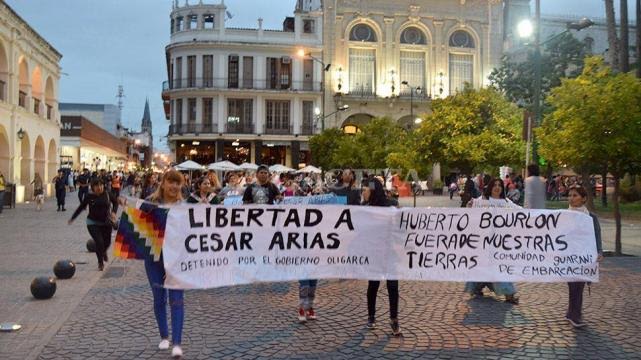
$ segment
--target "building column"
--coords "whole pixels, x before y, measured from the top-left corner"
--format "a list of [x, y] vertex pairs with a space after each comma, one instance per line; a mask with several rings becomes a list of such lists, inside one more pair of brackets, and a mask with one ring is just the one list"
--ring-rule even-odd
[[[433, 58], [434, 78], [434, 83], [432, 87], [432, 93], [440, 97], [448, 96], [446, 90], [449, 87], [445, 84], [446, 80], [445, 77], [449, 76], [447, 68], [444, 64], [444, 59], [445, 45], [443, 37], [443, 28], [444, 22], [439, 20], [433, 22], [435, 30], [434, 39], [434, 54]], [[441, 95], [439, 92], [441, 77], [440, 79], [439, 73], [443, 73], [443, 92]]]
[[216, 99], [216, 104], [214, 112], [217, 119], [218, 125], [218, 133], [226, 133], [226, 127], [227, 119], [225, 115], [226, 104], [225, 101], [225, 97], [223, 94], [219, 94]]
[[254, 147], [255, 153], [253, 154], [254, 158], [254, 163], [260, 165], [262, 165], [262, 142], [261, 140], [257, 140], [255, 141], [254, 142]]
[[224, 140], [220, 139], [221, 140], [216, 140], [216, 147], [215, 156], [216, 162], [222, 161], [223, 160], [224, 150]]

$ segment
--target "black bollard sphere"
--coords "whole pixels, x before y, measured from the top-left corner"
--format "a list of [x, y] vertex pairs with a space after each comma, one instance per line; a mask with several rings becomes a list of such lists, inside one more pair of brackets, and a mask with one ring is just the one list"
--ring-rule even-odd
[[90, 252], [95, 252], [96, 250], [96, 245], [94, 240], [93, 239], [89, 239], [86, 244], [87, 251]]
[[75, 263], [70, 260], [60, 260], [55, 263], [53, 270], [57, 278], [62, 279], [68, 279], [72, 278], [75, 273], [76, 269]]
[[56, 289], [56, 283], [54, 277], [36, 277], [32, 282], [30, 288], [32, 295], [37, 299], [48, 299], [52, 297], [55, 293]]

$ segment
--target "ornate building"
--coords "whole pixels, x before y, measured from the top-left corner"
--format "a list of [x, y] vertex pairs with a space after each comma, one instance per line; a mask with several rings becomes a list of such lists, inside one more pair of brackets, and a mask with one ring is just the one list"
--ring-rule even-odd
[[[313, 4], [318, 1], [303, 0], [297, 2], [294, 16], [285, 18], [282, 29], [277, 30], [265, 29], [260, 18], [256, 28], [230, 28], [225, 25], [227, 8], [222, 1], [218, 4], [175, 2], [170, 18], [171, 39], [166, 49], [168, 80], [163, 85], [162, 95], [167, 118], [170, 122], [168, 138], [169, 145], [177, 163], [189, 159], [205, 164], [221, 160], [230, 160], [236, 163], [249, 162], [286, 165], [296, 167], [309, 161], [308, 140], [314, 131], [314, 109], [321, 106], [323, 66], [321, 62], [323, 21], [321, 11]], [[296, 56], [301, 47], [304, 51], [303, 56]]]
[[[32, 190], [30, 185], [35, 173], [39, 174], [45, 183], [49, 183], [56, 174], [59, 163], [58, 153], [60, 134], [60, 116], [58, 112], [58, 83], [60, 76], [60, 62], [62, 55], [4, 2], [0, 2], [0, 169], [7, 182], [16, 183], [16, 201], [20, 202], [31, 198]], [[47, 185], [47, 192], [51, 194], [51, 184]]]
[[[356, 132], [365, 123], [374, 117], [387, 116], [398, 121], [406, 127], [414, 126], [417, 115], [430, 112], [430, 99], [441, 98], [460, 90], [468, 83], [475, 88], [487, 85], [487, 76], [500, 61], [504, 45], [504, 19], [503, 2], [494, 0], [432, 0], [426, 1], [404, 0], [391, 1], [381, 0], [324, 0], [324, 62], [332, 64], [330, 74], [326, 77], [325, 114], [335, 114], [327, 119], [329, 126], [340, 127], [347, 132]], [[333, 112], [348, 104], [350, 111]]]

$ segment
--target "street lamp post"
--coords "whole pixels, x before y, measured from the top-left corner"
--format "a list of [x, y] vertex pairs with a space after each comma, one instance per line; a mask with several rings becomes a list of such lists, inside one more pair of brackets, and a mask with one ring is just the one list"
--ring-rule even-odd
[[413, 109], [413, 95], [416, 90], [417, 95], [421, 94], [422, 88], [419, 86], [414, 88], [406, 81], [402, 81], [401, 84], [407, 86], [410, 90], [410, 117], [412, 121], [416, 124], [419, 124], [422, 120], [423, 119], [415, 118], [417, 119], [414, 118]]
[[349, 110], [349, 106], [350, 105], [346, 104], [339, 107], [335, 111], [331, 113], [326, 115], [322, 114], [321, 110], [319, 108], [315, 108], [314, 111], [318, 122], [319, 119], [320, 120], [322, 125], [323, 123], [324, 125], [324, 119], [329, 117], [339, 112]]
[[[540, 41], [541, 29], [541, 23], [540, 0], [536, 0], [535, 9], [535, 25], [528, 20], [524, 20], [518, 24], [518, 28], [519, 36], [523, 38], [529, 38], [534, 31], [534, 69], [535, 75], [533, 97], [533, 107], [534, 117], [532, 126], [536, 127], [540, 125], [542, 113], [541, 108], [542, 76], [541, 65], [541, 45], [551, 41], [572, 30], [580, 31], [594, 25], [593, 21], [587, 18], [583, 18], [577, 22], [572, 22], [567, 24], [566, 30], [549, 38], [543, 42]], [[534, 163], [538, 163], [537, 143], [534, 138], [534, 134], [528, 127], [528, 150], [530, 140], [532, 143], [532, 159]]]
[[[325, 97], [326, 93], [325, 84], [325, 73], [329, 71], [331, 64], [326, 64], [320, 59], [311, 55], [311, 53], [307, 52], [303, 49], [298, 49], [298, 56], [302, 58], [308, 57], [317, 62], [321, 64], [323, 68], [321, 75], [321, 89], [322, 93], [321, 106], [322, 110], [321, 111], [322, 116], [321, 117], [321, 131], [325, 131], [325, 120], [326, 116], [324, 116], [325, 106]], [[336, 112], [332, 113], [335, 114]]]

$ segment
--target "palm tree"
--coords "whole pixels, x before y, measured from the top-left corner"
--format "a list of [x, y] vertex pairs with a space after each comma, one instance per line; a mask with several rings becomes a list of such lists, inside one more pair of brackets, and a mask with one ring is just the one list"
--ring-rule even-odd
[[609, 52], [611, 64], [612, 68], [619, 69], [619, 43], [616, 30], [616, 23], [615, 18], [614, 5], [613, 0], [605, 0], [606, 17], [608, 33]]
[[630, 72], [629, 55], [629, 32], [628, 9], [628, 5], [627, 0], [620, 0], [621, 23], [620, 54], [620, 68], [621, 72]]

